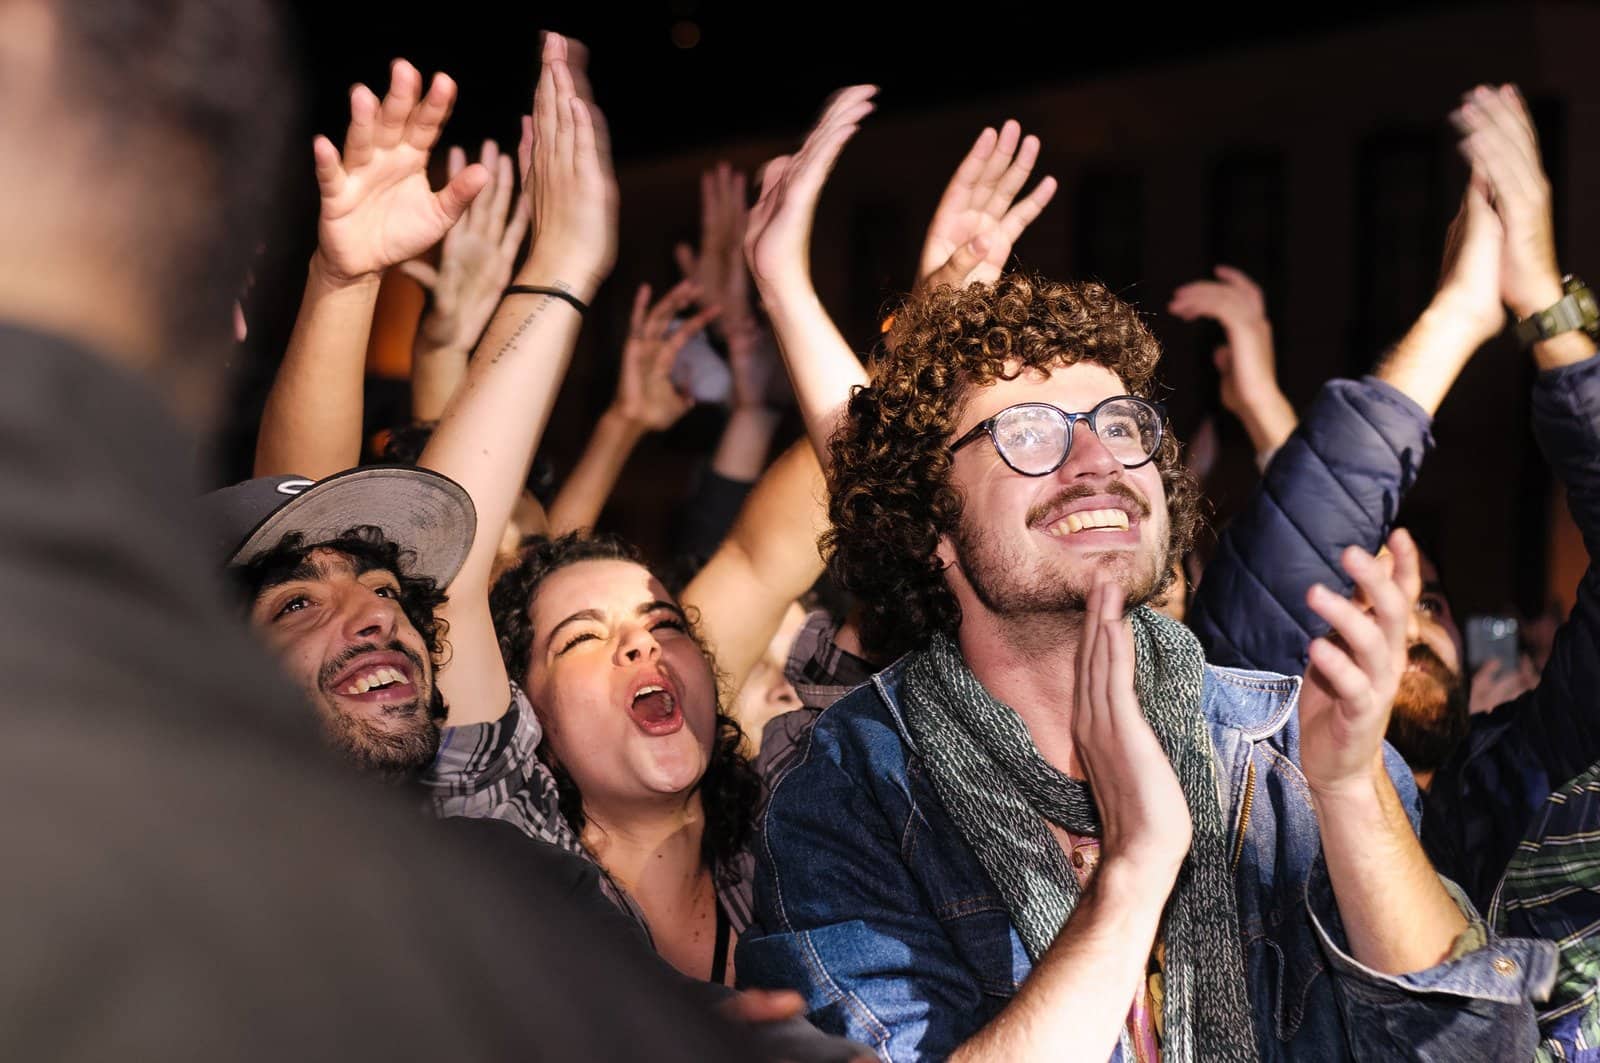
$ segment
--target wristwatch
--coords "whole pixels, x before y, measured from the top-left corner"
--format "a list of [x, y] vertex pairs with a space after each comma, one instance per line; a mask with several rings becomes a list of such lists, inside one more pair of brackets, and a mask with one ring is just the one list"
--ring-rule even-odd
[[1600, 343], [1600, 304], [1591, 290], [1581, 279], [1569, 274], [1562, 279], [1565, 296], [1552, 306], [1518, 322], [1515, 332], [1518, 341], [1525, 348], [1569, 331], [1583, 329], [1595, 342]]

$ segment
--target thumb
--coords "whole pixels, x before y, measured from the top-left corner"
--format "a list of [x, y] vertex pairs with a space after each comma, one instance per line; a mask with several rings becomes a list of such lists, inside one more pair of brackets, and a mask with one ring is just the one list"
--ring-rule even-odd
[[698, 263], [694, 249], [688, 243], [680, 242], [674, 246], [673, 252], [675, 260], [681, 272], [685, 278], [691, 277], [696, 271]]
[[411, 278], [424, 288], [429, 290], [434, 289], [438, 281], [438, 273], [436, 269], [420, 260], [412, 259], [401, 263], [399, 267], [401, 273]]
[[440, 209], [452, 226], [488, 184], [491, 176], [487, 167], [480, 163], [473, 163], [455, 175], [436, 197]]

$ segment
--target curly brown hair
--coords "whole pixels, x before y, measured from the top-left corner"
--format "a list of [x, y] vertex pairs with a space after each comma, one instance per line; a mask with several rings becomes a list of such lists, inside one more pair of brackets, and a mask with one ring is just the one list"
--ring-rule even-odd
[[[951, 478], [952, 458], [947, 448], [972, 389], [1032, 368], [1047, 370], [1088, 361], [1116, 373], [1131, 394], [1150, 398], [1160, 347], [1135, 310], [1097, 282], [1056, 282], [1020, 274], [1006, 274], [991, 285], [974, 284], [962, 290], [944, 286], [908, 296], [895, 311], [893, 327], [874, 356], [871, 384], [852, 394], [846, 416], [831, 442], [830, 530], [821, 542], [833, 579], [860, 599], [862, 643], [873, 656], [886, 660], [925, 645], [935, 632], [955, 633], [962, 615], [935, 552], [943, 536], [957, 534], [964, 500]], [[1178, 441], [1166, 431], [1156, 455], [1169, 510], [1171, 537], [1160, 593], [1172, 581], [1171, 562], [1192, 546], [1199, 509], [1199, 485], [1181, 462]]]
[[[627, 561], [648, 568], [640, 552], [626, 541], [610, 534], [575, 532], [557, 537], [532, 539], [520, 552], [517, 563], [499, 576], [490, 593], [490, 605], [503, 661], [512, 680], [525, 688], [533, 641], [532, 606], [542, 583], [556, 571], [580, 561], [605, 560]], [[706, 820], [701, 856], [729, 882], [738, 878], [738, 856], [750, 840], [761, 787], [760, 779], [744, 753], [744, 734], [737, 721], [717, 706], [716, 727], [709, 763], [699, 784]], [[557, 782], [560, 809], [574, 831], [581, 834], [586, 823], [582, 793], [544, 741], [537, 750]], [[685, 608], [689, 632], [709, 665], [716, 687], [721, 685], [714, 657], [698, 631], [697, 616]]]

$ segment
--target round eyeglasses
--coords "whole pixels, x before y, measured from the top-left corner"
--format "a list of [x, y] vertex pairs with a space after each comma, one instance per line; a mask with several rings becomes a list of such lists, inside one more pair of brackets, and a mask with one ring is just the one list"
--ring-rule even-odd
[[1106, 398], [1087, 413], [1069, 413], [1046, 403], [1026, 403], [1008, 407], [978, 424], [948, 448], [951, 454], [987, 433], [1000, 457], [1015, 471], [1026, 476], [1045, 476], [1057, 470], [1070, 456], [1075, 423], [1084, 420], [1110, 454], [1127, 469], [1141, 466], [1152, 460], [1162, 440], [1162, 406], [1137, 397], [1124, 395]]

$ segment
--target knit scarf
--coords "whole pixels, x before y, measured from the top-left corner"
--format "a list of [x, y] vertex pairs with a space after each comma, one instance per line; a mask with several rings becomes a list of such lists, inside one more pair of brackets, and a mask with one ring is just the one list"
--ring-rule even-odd
[[[909, 657], [904, 682], [906, 719], [939, 797], [1000, 892], [1031, 959], [1037, 963], [1058, 936], [1080, 900], [1081, 888], [1046, 820], [1078, 835], [1100, 836], [1100, 818], [1088, 783], [1070, 778], [1043, 760], [1018, 713], [988, 694], [949, 639], [936, 635], [930, 647]], [[1174, 1063], [1259, 1059], [1245, 986], [1243, 954], [1225, 824], [1219, 801], [1209, 730], [1201, 709], [1204, 657], [1197, 638], [1182, 625], [1144, 606], [1130, 613], [1136, 653], [1135, 692], [1143, 712], [1171, 762], [1189, 805], [1194, 835], [1163, 916], [1160, 933], [1165, 944], [1162, 1059]]]

